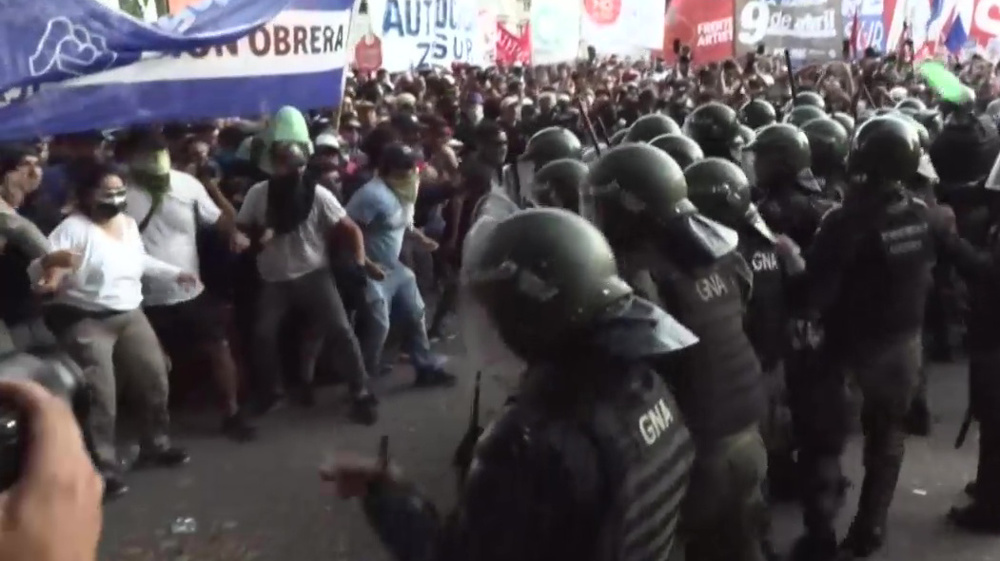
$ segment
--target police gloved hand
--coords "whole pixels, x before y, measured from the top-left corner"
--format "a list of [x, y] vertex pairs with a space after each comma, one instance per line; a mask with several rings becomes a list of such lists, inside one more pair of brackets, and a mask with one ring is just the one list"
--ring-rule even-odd
[[776, 247], [778, 255], [782, 262], [786, 271], [792, 275], [798, 274], [804, 272], [807, 264], [801, 255], [801, 249], [792, 239], [783, 234], [777, 236], [776, 243]]
[[95, 559], [102, 526], [103, 481], [95, 469], [87, 451], [76, 419], [67, 402], [53, 395], [37, 383], [24, 381], [0, 381], [0, 394], [25, 416], [30, 430], [23, 473], [16, 483], [0, 496], [0, 559], [7, 561], [91, 561]]

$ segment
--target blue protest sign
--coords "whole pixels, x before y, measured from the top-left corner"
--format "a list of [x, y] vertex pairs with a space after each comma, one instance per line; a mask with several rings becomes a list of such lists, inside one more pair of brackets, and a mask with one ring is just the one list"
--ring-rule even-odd
[[[271, 113], [285, 104], [305, 109], [339, 104], [346, 53], [347, 32], [352, 0], [210, 0], [197, 7], [149, 25], [116, 13], [105, 21], [127, 20], [126, 33], [116, 36], [117, 45], [124, 44], [122, 37], [136, 30], [125, 54], [133, 60], [121, 65], [122, 55], [105, 34], [100, 42], [94, 29], [71, 21], [73, 38], [60, 41], [35, 40], [32, 54], [40, 50], [51, 53], [36, 59], [36, 70], [48, 66], [47, 72], [33, 72], [30, 60], [15, 69], [10, 56], [0, 54], [0, 76], [14, 76], [25, 69], [45, 79], [27, 86], [0, 91], [0, 140], [17, 139], [90, 129], [119, 127], [137, 123]], [[29, 11], [19, 17], [25, 29], [42, 29], [42, 37], [47, 36], [48, 12], [37, 15]], [[239, 18], [248, 23], [252, 14], [260, 17], [274, 9], [274, 16], [263, 24], [245, 24], [237, 35]], [[131, 56], [163, 49], [167, 44], [172, 50], [184, 44], [183, 53]], [[52, 0], [55, 4], [85, 2], [100, 6], [92, 0]], [[224, 13], [222, 3], [236, 9], [235, 13]], [[194, 36], [191, 43], [183, 43], [181, 36]]]

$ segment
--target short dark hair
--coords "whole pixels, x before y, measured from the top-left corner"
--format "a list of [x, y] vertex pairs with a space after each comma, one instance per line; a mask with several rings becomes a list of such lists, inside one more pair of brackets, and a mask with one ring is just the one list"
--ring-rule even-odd
[[116, 142], [116, 155], [120, 158], [127, 158], [136, 153], [143, 152], [149, 153], [168, 149], [169, 145], [166, 135], [159, 129], [155, 127], [146, 126], [144, 127], [137, 127], [129, 130], [122, 139]]
[[122, 176], [121, 172], [116, 166], [91, 158], [80, 158], [69, 163], [66, 170], [66, 175], [77, 201], [89, 201], [101, 187], [101, 181], [110, 175]]
[[376, 168], [381, 157], [381, 154], [385, 147], [392, 143], [399, 141], [399, 136], [397, 131], [387, 123], [384, 123], [379, 125], [369, 133], [362, 141], [360, 145], [361, 151], [368, 157], [370, 166]]

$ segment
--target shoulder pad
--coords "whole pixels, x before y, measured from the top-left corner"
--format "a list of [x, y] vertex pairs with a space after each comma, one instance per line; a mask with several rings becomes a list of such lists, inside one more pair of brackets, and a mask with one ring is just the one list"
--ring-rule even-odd
[[832, 203], [831, 206], [822, 213], [820, 220], [821, 223], [829, 218], [838, 214], [842, 207], [841, 203]]
[[925, 201], [920, 198], [915, 196], [911, 196], [910, 198], [913, 203], [924, 208], [929, 208], [929, 206]]

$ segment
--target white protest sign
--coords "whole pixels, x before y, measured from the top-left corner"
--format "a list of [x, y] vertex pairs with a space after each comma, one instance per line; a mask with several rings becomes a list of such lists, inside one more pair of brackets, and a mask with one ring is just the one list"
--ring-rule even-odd
[[581, 34], [587, 44], [594, 46], [598, 53], [628, 56], [644, 56], [650, 50], [660, 50], [663, 46], [665, 14], [664, 3], [647, 0], [583, 0], [583, 11]]
[[530, 7], [531, 51], [531, 59], [534, 64], [551, 64], [576, 60], [580, 50], [580, 23], [583, 16], [582, 3], [563, 0], [533, 0]]
[[485, 59], [482, 32], [479, 28], [479, 3], [466, 0], [369, 0], [369, 10], [374, 32], [381, 40], [383, 67], [390, 72], [407, 71], [424, 65], [439, 66], [449, 66], [454, 62], [482, 65]]

